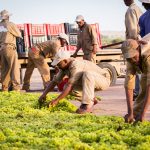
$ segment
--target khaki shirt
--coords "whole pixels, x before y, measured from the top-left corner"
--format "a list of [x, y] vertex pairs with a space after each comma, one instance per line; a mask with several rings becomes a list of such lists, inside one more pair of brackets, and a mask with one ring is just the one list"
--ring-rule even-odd
[[5, 21], [1, 21], [0, 24], [0, 45], [7, 44], [11, 44], [16, 45], [16, 37], [21, 37], [21, 33], [17, 27], [14, 23], [7, 21], [9, 20], [3, 20]]
[[125, 81], [125, 87], [129, 89], [134, 89], [135, 85], [135, 80], [136, 72], [137, 72], [141, 71], [142, 75], [142, 77], [146, 78], [147, 82], [147, 85], [150, 85], [150, 34], [149, 34], [142, 38], [143, 41], [147, 41], [149, 43], [145, 45], [141, 45], [141, 63], [140, 61], [141, 66], [136, 66], [135, 64], [131, 63], [128, 61], [127, 62], [127, 69]]
[[32, 47], [34, 47], [40, 51], [42, 51], [44, 55], [45, 58], [51, 58], [55, 56], [55, 55], [61, 47], [60, 41], [59, 40], [53, 41], [48, 40], [48, 41], [36, 44], [36, 45]]
[[88, 54], [92, 52], [93, 50], [93, 45], [97, 45], [98, 47], [97, 36], [96, 32], [92, 27], [92, 26], [85, 23], [83, 27], [81, 27], [83, 28], [79, 30], [78, 35], [77, 49], [83, 48], [82, 49], [84, 53], [84, 54]]
[[53, 78], [53, 81], [58, 83], [62, 80], [65, 75], [67, 75], [69, 78], [68, 84], [69, 83], [73, 85], [75, 85], [79, 84], [79, 79], [80, 81], [82, 77], [84, 72], [92, 72], [94, 74], [100, 74], [109, 79], [110, 79], [110, 77], [109, 73], [105, 70], [100, 68], [100, 67], [93, 63], [89, 61], [85, 60], [78, 60], [73, 58], [69, 58], [71, 59], [71, 63], [69, 67], [69, 69], [65, 70], [60, 70], [58, 74]]
[[132, 4], [131, 4], [127, 10], [127, 11], [125, 15], [125, 19], [126, 33], [126, 39], [138, 39], [140, 36], [139, 37], [140, 33], [140, 28], [138, 22], [139, 22], [139, 18], [142, 14], [142, 12], [140, 8], [134, 3]]

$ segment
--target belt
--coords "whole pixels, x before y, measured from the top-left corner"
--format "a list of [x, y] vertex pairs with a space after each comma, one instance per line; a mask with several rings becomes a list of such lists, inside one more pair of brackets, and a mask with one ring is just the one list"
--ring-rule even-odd
[[11, 47], [16, 48], [15, 44], [9, 43], [5, 43], [0, 45], [0, 50], [5, 49], [6, 46], [13, 46]]
[[[15, 44], [11, 43], [4, 43], [4, 45], [8, 45], [15, 46]], [[3, 44], [2, 43], [2, 45], [3, 45]]]

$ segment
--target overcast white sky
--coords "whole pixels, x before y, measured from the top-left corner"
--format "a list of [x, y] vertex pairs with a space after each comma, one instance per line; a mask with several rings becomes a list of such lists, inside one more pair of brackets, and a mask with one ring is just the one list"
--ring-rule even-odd
[[[125, 30], [124, 23], [124, 16], [127, 9], [125, 5], [123, 0], [0, 0], [0, 10], [6, 9], [7, 10], [14, 15], [9, 19], [15, 23], [52, 23], [50, 24], [61, 23], [66, 22], [73, 23], [77, 15], [82, 14], [87, 22], [90, 23], [99, 23], [100, 27], [100, 30], [105, 31], [103, 30], [120, 31]], [[134, 0], [138, 5], [144, 12], [144, 10], [141, 4], [138, 0]]]

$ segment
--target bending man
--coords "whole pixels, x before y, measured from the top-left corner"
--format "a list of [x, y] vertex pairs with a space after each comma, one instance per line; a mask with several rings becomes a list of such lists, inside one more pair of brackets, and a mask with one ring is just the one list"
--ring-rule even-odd
[[[127, 69], [125, 81], [125, 87], [127, 103], [128, 111], [128, 113], [129, 114], [125, 115], [125, 121], [131, 123], [129, 122], [133, 122], [134, 118], [137, 121], [143, 121], [144, 119], [145, 114], [148, 108], [148, 106], [150, 102], [150, 34], [149, 34], [144, 37], [143, 37], [141, 41], [138, 42], [137, 40], [129, 39], [122, 44], [122, 52], [127, 61]], [[140, 71], [141, 73], [141, 83], [140, 81], [141, 89], [139, 95], [135, 101], [134, 106], [133, 108], [133, 91], [135, 83], [135, 79], [136, 71]]]
[[59, 51], [56, 55], [54, 60], [52, 63], [53, 66], [58, 66], [60, 70], [58, 74], [53, 79], [39, 99], [39, 102], [42, 103], [44, 99], [48, 92], [52, 90], [63, 78], [66, 74], [69, 78], [69, 79], [66, 87], [62, 93], [55, 99], [50, 102], [50, 106], [51, 105], [55, 106], [59, 101], [60, 100], [68, 95], [73, 89], [78, 91], [82, 91], [82, 103], [80, 107], [78, 108], [77, 113], [81, 114], [83, 113], [92, 112], [92, 109], [93, 105], [97, 103], [95, 97], [94, 93], [95, 89], [98, 90], [103, 90], [108, 88], [110, 84], [110, 77], [108, 72], [102, 69], [95, 64], [89, 61], [85, 60], [77, 60], [73, 58], [70, 58], [70, 56], [68, 52], [64, 51]]
[[30, 86], [30, 79], [33, 71], [35, 67], [37, 67], [41, 75], [43, 82], [44, 88], [45, 88], [50, 80], [50, 69], [45, 59], [46, 58], [53, 58], [57, 52], [62, 47], [66, 45], [64, 44], [69, 44], [68, 36], [67, 35], [62, 33], [62, 34], [59, 35], [57, 40], [55, 41], [49, 41], [51, 40], [41, 43], [39, 43], [31, 47], [33, 48], [29, 49], [28, 56], [28, 61], [27, 68], [25, 73], [24, 82], [22, 89], [28, 91]]

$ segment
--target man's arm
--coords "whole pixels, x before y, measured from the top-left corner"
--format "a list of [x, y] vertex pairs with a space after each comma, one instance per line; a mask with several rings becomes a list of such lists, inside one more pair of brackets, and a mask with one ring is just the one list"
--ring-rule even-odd
[[20, 31], [14, 23], [10, 22], [8, 26], [7, 27], [9, 32], [15, 36], [15, 37], [19, 37], [22, 38], [21, 33]]
[[127, 30], [127, 38], [134, 39], [136, 40], [138, 37], [138, 25], [137, 27], [138, 23], [137, 16], [136, 17], [136, 12], [133, 10], [128, 10], [125, 17], [125, 23]]
[[44, 91], [42, 95], [40, 96], [39, 100], [38, 100], [41, 105], [46, 98], [47, 93], [52, 90], [53, 90], [57, 83], [55, 81], [51, 81]]
[[127, 62], [127, 67], [126, 72], [125, 83], [124, 87], [125, 86], [126, 97], [127, 105], [127, 114], [125, 116], [125, 122], [129, 122], [130, 123], [132, 122], [134, 117], [133, 114], [133, 90], [135, 87], [135, 79], [136, 69], [135, 69], [133, 64], [128, 61]]
[[134, 118], [133, 113], [133, 89], [131, 89], [125, 88], [126, 95], [127, 107], [128, 113], [129, 114], [125, 115], [125, 122], [131, 123], [131, 121], [132, 123]]
[[77, 48], [75, 52], [72, 56], [73, 57], [77, 57], [77, 54], [80, 49], [77, 45]]
[[77, 57], [77, 55], [78, 51], [81, 49], [81, 44], [79, 39], [79, 35], [78, 34], [77, 41], [77, 48], [75, 52], [72, 56], [73, 57]]
[[54, 106], [57, 105], [58, 102], [69, 94], [72, 89], [72, 84], [69, 83], [65, 89], [57, 98], [50, 102], [50, 105]]
[[97, 34], [94, 28], [90, 25], [89, 26], [89, 34], [90, 32], [92, 42], [93, 50], [92, 52], [95, 54], [96, 54], [98, 48], [97, 35]]

